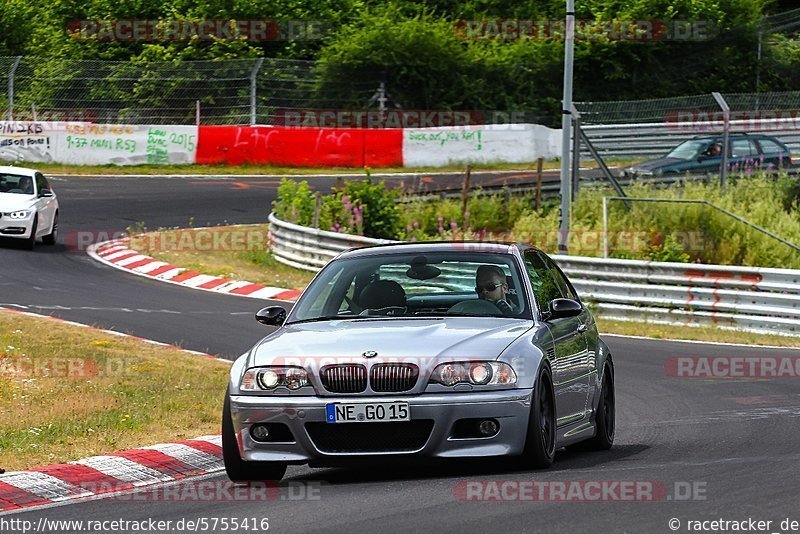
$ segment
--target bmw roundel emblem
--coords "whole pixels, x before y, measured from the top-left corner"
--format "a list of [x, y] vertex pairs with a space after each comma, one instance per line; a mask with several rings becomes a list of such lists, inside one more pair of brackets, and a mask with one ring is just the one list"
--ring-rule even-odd
[[361, 355], [364, 357], [370, 359], [368, 358], [373, 358], [377, 356], [379, 354], [375, 351], [366, 351]]

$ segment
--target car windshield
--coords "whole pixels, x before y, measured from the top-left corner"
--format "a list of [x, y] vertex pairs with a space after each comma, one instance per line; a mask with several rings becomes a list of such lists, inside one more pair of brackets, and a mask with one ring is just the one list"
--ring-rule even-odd
[[25, 176], [1, 173], [0, 176], [0, 193], [32, 195], [34, 193], [33, 186], [33, 179], [29, 176]]
[[696, 158], [700, 153], [709, 143], [709, 141], [701, 141], [693, 140], [691, 141], [687, 141], [679, 145], [666, 155], [667, 158], [672, 158], [686, 160], [691, 160]]
[[304, 293], [287, 319], [286, 323], [374, 317], [392, 317], [481, 316], [530, 318], [531, 314], [514, 256], [508, 254], [479, 252], [424, 252], [426, 253], [388, 254], [335, 260], [325, 267]]

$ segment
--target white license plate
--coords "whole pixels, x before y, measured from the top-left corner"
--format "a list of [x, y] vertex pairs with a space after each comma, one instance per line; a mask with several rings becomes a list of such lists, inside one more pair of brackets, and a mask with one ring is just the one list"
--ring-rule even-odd
[[404, 421], [410, 421], [410, 411], [408, 403], [404, 402], [393, 402], [391, 403], [328, 403], [326, 406], [326, 422], [331, 423], [387, 422]]

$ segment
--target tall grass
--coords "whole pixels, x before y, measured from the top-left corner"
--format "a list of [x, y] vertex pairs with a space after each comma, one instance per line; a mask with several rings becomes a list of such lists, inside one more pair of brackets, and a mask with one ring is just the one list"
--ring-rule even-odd
[[[633, 202], [630, 211], [621, 201], [609, 201], [607, 238], [610, 257], [774, 267], [800, 268], [800, 252], [708, 206], [662, 202]], [[473, 238], [511, 240], [529, 242], [549, 252], [556, 252], [559, 208], [552, 202], [536, 211], [531, 197], [515, 197], [499, 194], [476, 196], [469, 199], [467, 212], [462, 215], [460, 200], [417, 201], [407, 203], [402, 211], [402, 221], [406, 230], [398, 237], [408, 239], [452, 239]], [[635, 183], [625, 189], [629, 197], [666, 200], [689, 199], [704, 200], [729, 211], [795, 244], [800, 244], [800, 209], [797, 179], [789, 177], [750, 176], [732, 179], [723, 192], [717, 183], [692, 182], [666, 187], [657, 184]], [[605, 187], [588, 187], [581, 190], [572, 207], [569, 242], [571, 254], [603, 256], [602, 197], [616, 195], [612, 189]]]

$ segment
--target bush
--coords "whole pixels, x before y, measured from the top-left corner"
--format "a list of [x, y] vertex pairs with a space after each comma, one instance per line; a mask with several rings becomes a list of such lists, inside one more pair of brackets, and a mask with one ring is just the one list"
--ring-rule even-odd
[[315, 195], [310, 189], [307, 181], [297, 181], [283, 177], [277, 191], [277, 198], [273, 203], [273, 210], [276, 216], [282, 220], [305, 226], [309, 226], [313, 223], [313, 219], [315, 207]]
[[[710, 207], [698, 204], [634, 203], [628, 211], [620, 201], [609, 202], [608, 237], [609, 257], [658, 261], [715, 263], [720, 264], [800, 268], [800, 253]], [[460, 200], [412, 201], [405, 205], [402, 217], [406, 229], [400, 237], [404, 239], [455, 239], [478, 236], [484, 238], [530, 243], [548, 252], [556, 252], [558, 237], [558, 208], [551, 202], [537, 212], [530, 197], [513, 197], [509, 200], [502, 195], [471, 197], [467, 221], [460, 214]], [[692, 199], [705, 200], [740, 216], [794, 243], [800, 243], [800, 222], [796, 180], [786, 178], [756, 177], [733, 179], [723, 192], [716, 183], [689, 182], [680, 187], [665, 188], [641, 183], [629, 186], [626, 191], [629, 196], [668, 199]], [[573, 205], [568, 246], [571, 255], [603, 256], [602, 197], [615, 195], [609, 188], [583, 188]]]
[[[398, 204], [398, 193], [368, 179], [361, 181], [348, 181], [323, 199], [320, 215], [320, 228], [380, 238], [415, 241], [469, 239], [528, 242], [548, 252], [556, 252], [558, 237], [558, 206], [552, 199], [537, 211], [531, 196], [471, 195], [464, 215], [460, 199], [413, 200]], [[800, 254], [794, 249], [708, 206], [699, 204], [653, 203], [632, 202], [630, 211], [619, 201], [609, 202], [608, 233], [609, 257], [674, 262], [697, 262], [730, 265], [800, 268]], [[732, 178], [724, 192], [716, 183], [692, 182], [666, 188], [654, 184], [634, 183], [626, 188], [627, 196], [663, 199], [692, 199], [705, 200], [746, 219], [793, 243], [800, 243], [800, 222], [796, 180], [788, 177], [751, 176]], [[602, 197], [616, 195], [607, 187], [583, 188], [573, 204], [568, 247], [571, 255], [603, 256]], [[281, 219], [310, 222], [313, 217], [314, 198], [306, 183], [283, 180], [274, 209]]]
[[333, 193], [323, 198], [320, 210], [320, 228], [327, 230], [383, 239], [397, 239], [400, 227], [400, 210], [397, 204], [398, 191], [386, 189], [384, 182], [375, 183], [368, 177], [364, 180], [345, 181], [343, 186], [333, 187]]

